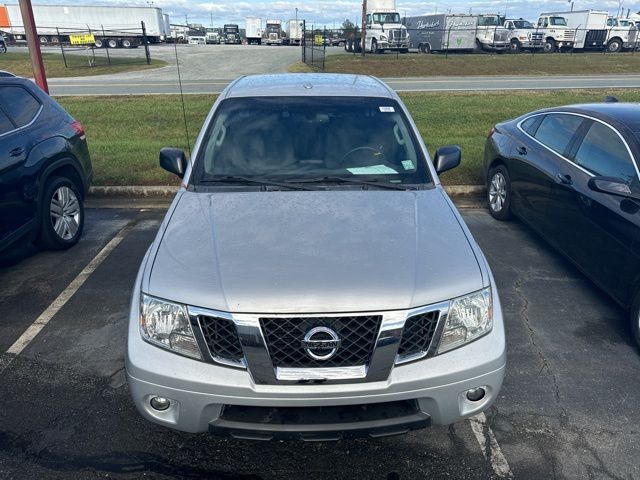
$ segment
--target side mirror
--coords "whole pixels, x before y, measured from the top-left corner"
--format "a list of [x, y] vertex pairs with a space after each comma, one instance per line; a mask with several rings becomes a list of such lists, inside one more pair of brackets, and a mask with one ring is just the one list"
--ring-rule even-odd
[[167, 171], [176, 175], [181, 178], [183, 178], [186, 171], [187, 163], [185, 154], [183, 150], [175, 148], [166, 147], [161, 149], [159, 159], [161, 167]]
[[640, 199], [640, 195], [634, 194], [629, 185], [620, 178], [612, 177], [606, 177], [603, 176], [599, 177], [592, 177], [588, 183], [588, 187], [593, 191], [617, 196], [627, 198]]
[[450, 145], [439, 148], [436, 152], [436, 155], [434, 161], [434, 165], [437, 173], [439, 174], [460, 166], [462, 153], [459, 146]]

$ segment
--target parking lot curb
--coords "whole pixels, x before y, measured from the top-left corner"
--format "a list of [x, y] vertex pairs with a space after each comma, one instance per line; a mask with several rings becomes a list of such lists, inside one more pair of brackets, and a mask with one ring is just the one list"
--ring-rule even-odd
[[[89, 195], [93, 197], [117, 197], [140, 198], [153, 198], [172, 197], [177, 191], [179, 186], [95, 186], [90, 188]], [[486, 191], [485, 187], [480, 185], [453, 185], [444, 187], [450, 197], [454, 199], [458, 198], [473, 199], [481, 199]]]

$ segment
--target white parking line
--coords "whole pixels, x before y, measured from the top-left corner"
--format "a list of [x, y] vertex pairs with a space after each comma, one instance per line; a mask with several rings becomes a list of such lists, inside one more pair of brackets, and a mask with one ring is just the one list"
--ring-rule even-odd
[[122, 228], [118, 233], [85, 267], [66, 288], [49, 306], [27, 329], [2, 356], [0, 359], [0, 374], [4, 371], [15, 358], [18, 355], [27, 347], [57, 313], [73, 296], [82, 286], [90, 276], [97, 268], [122, 241], [133, 224], [131, 223]]
[[485, 458], [490, 461], [493, 470], [496, 475], [503, 478], [513, 478], [513, 474], [493, 432], [487, 422], [487, 418], [483, 412], [469, 419], [474, 435], [479, 443]]

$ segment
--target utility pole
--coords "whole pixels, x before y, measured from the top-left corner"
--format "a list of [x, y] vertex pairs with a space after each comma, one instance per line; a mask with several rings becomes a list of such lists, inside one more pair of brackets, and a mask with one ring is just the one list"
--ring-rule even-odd
[[45, 92], [49, 93], [48, 85], [40, 47], [39, 41], [35, 24], [31, 0], [19, 0], [20, 9], [26, 36], [34, 76], [36, 84]]
[[213, 12], [210, 12], [210, 26], [213, 27]]
[[364, 57], [365, 55], [365, 47], [366, 31], [367, 17], [366, 19], [367, 13], [367, 0], [363, 0], [362, 9], [362, 18], [361, 41], [361, 56]]

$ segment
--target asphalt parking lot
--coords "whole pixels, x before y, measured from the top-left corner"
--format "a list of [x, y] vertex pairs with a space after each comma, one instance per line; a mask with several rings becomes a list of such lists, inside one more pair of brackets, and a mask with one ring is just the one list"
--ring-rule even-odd
[[606, 478], [617, 479], [640, 478], [639, 384], [640, 356], [630, 341], [625, 313], [520, 222], [497, 223], [483, 209], [464, 209], [462, 214], [487, 256], [500, 289], [507, 330], [508, 367], [500, 399], [486, 415], [487, 423], [466, 421], [449, 427], [434, 427], [399, 437], [323, 444], [255, 443], [215, 439], [207, 435], [180, 434], [149, 423], [139, 416], [129, 398], [123, 369], [126, 325], [131, 288], [139, 263], [163, 219], [163, 208], [88, 208], [85, 235], [75, 248], [61, 253], [40, 252], [25, 244], [0, 258], [0, 473], [2, 479], [169, 478], [199, 479], [348, 478], [402, 479], [425, 478]]

